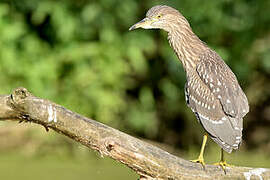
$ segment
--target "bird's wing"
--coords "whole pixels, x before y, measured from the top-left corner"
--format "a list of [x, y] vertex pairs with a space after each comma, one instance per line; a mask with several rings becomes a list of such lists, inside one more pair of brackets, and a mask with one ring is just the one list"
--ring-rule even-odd
[[239, 145], [241, 141], [242, 133], [242, 118], [233, 118], [227, 115], [226, 115], [218, 98], [215, 97], [215, 96], [208, 87], [202, 80], [196, 71], [190, 71], [187, 77], [187, 81], [185, 89], [186, 99], [188, 105], [192, 110], [195, 114], [198, 120], [202, 125], [206, 131], [210, 134], [211, 138], [217, 143], [225, 150], [230, 153], [234, 149], [238, 149]]
[[196, 70], [201, 79], [210, 90], [220, 102], [225, 113], [227, 115], [234, 118], [242, 118], [249, 112], [249, 107], [247, 99], [241, 88], [238, 83], [237, 79], [234, 74], [221, 58], [221, 57], [211, 50], [210, 52], [206, 53], [200, 57], [200, 63], [198, 63]]

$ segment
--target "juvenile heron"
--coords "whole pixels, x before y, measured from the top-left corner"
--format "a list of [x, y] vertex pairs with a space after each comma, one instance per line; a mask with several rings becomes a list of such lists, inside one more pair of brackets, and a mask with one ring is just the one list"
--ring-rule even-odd
[[221, 159], [219, 163], [224, 170], [226, 163], [223, 156], [223, 150], [229, 153], [239, 148], [242, 139], [243, 117], [248, 113], [249, 109], [248, 101], [239, 84], [235, 75], [222, 59], [215, 51], [211, 49], [194, 34], [188, 22], [180, 12], [171, 7], [163, 5], [157, 5], [148, 10], [145, 18], [132, 26], [129, 30], [140, 28], [149, 29], [162, 29], [168, 32], [168, 39], [171, 46], [180, 60], [186, 73], [185, 95], [187, 104], [195, 114], [197, 119], [206, 131], [206, 135], [204, 135], [200, 153], [198, 159], [192, 161], [205, 165], [203, 155], [208, 134], [221, 148]]

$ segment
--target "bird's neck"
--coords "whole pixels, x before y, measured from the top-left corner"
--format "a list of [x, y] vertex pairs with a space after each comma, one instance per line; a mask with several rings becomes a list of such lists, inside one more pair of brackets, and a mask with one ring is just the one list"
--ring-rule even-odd
[[168, 38], [170, 45], [174, 50], [178, 57], [182, 63], [185, 70], [192, 68], [195, 68], [197, 63], [199, 60], [199, 56], [208, 49], [208, 48], [205, 43], [200, 40], [193, 32], [189, 24], [187, 23], [184, 24], [180, 22], [179, 23], [175, 23], [174, 25], [168, 33]]

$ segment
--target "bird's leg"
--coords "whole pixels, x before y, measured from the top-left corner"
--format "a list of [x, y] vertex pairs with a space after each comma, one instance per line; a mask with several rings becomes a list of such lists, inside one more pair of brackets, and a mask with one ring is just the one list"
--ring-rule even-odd
[[192, 160], [190, 161], [202, 164], [204, 167], [205, 164], [203, 154], [204, 156], [204, 151], [207, 140], [208, 135], [206, 133], [203, 137], [203, 140], [200, 152], [198, 159]]
[[221, 157], [220, 162], [213, 164], [216, 165], [221, 166], [221, 167], [224, 171], [226, 173], [225, 169], [227, 168], [225, 167], [230, 167], [233, 165], [227, 164], [227, 163], [224, 157], [224, 151], [221, 147]]

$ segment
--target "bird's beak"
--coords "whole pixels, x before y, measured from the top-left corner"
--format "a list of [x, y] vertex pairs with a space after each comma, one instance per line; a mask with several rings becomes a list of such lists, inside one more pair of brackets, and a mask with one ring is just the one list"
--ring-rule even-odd
[[138, 28], [149, 29], [153, 28], [151, 25], [153, 21], [153, 20], [147, 17], [143, 19], [135, 24], [129, 28], [129, 31], [133, 30]]

